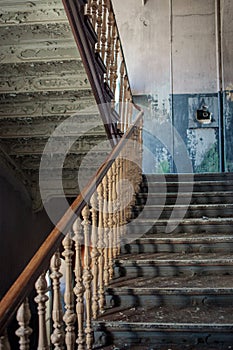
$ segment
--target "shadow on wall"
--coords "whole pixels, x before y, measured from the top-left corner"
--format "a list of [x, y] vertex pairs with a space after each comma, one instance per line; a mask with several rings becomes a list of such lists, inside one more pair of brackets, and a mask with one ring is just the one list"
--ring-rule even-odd
[[0, 276], [1, 281], [0, 288], [0, 297], [3, 296], [15, 280], [32, 257], [38, 248], [50, 232], [53, 227], [49, 219], [44, 211], [33, 213], [31, 201], [23, 187], [7, 174], [1, 168], [0, 183], [0, 232], [1, 236], [0, 255]]

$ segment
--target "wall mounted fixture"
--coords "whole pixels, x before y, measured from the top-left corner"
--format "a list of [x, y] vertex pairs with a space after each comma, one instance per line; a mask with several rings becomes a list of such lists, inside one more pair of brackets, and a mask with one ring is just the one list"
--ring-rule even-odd
[[202, 108], [197, 110], [196, 114], [196, 118], [199, 123], [204, 124], [210, 124], [212, 121], [212, 113], [209, 112], [208, 107], [209, 106], [203, 105]]

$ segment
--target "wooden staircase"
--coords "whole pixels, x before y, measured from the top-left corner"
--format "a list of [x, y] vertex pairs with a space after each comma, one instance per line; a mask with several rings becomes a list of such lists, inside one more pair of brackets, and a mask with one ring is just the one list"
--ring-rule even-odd
[[[132, 242], [122, 246], [121, 254], [115, 261], [115, 278], [107, 289], [107, 310], [95, 323], [95, 339], [97, 347], [109, 349], [154, 349], [159, 350], [208, 349], [215, 350], [232, 348], [233, 334], [232, 317], [233, 293], [233, 242], [232, 227], [233, 219], [232, 174], [198, 174], [194, 176], [193, 191], [190, 204], [183, 219], [174, 231], [166, 234], [166, 226], [175, 204], [179, 187], [181, 191], [180, 196], [185, 204], [189, 194], [184, 190], [190, 178], [186, 175], [167, 175], [164, 183], [164, 176], [156, 175], [146, 175], [134, 209], [134, 217], [144, 210], [146, 219], [134, 225], [138, 235], [140, 227], [146, 226], [157, 217], [156, 211], [160, 209], [161, 198], [165, 196], [165, 204], [161, 214], [146, 234]], [[147, 193], [149, 181], [153, 190]], [[146, 206], [146, 200], [150, 200], [150, 206]], [[181, 202], [176, 209], [182, 208]], [[160, 193], [166, 189], [167, 193]]]

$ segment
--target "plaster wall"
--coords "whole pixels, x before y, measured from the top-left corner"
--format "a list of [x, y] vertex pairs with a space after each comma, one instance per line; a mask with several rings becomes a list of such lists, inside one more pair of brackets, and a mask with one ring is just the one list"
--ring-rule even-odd
[[[233, 2], [229, 0], [220, 0], [221, 14], [221, 26], [220, 31], [222, 42], [220, 56], [222, 60], [222, 71], [218, 60], [216, 0], [147, 0], [145, 7], [140, 0], [113, 0], [114, 6], [122, 40], [132, 89], [138, 103], [143, 95], [147, 95], [155, 106], [152, 115], [146, 122], [149, 129], [153, 120], [166, 119], [171, 125], [175, 127], [185, 144], [195, 172], [219, 171], [221, 150], [220, 143], [220, 120], [218, 95], [221, 88], [221, 77], [223, 81], [223, 126], [225, 130], [224, 154], [227, 170], [231, 169], [233, 160], [231, 154], [233, 154], [232, 143], [232, 108], [229, 101], [233, 101], [232, 82], [233, 41], [232, 37], [233, 23]], [[212, 116], [211, 122], [208, 126], [197, 123], [196, 116], [197, 109], [201, 109], [203, 105], [207, 105]], [[168, 147], [173, 150], [170, 156], [174, 157], [176, 150], [176, 142], [173, 137]], [[166, 154], [163, 149], [153, 151], [161, 160], [161, 154]], [[214, 153], [215, 165], [213, 168], [213, 149]], [[174, 171], [173, 165], [169, 171]]]

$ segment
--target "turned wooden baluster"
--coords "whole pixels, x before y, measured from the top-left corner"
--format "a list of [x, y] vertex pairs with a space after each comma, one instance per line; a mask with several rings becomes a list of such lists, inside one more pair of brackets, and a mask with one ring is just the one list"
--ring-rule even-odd
[[93, 340], [93, 331], [91, 322], [92, 314], [91, 302], [92, 298], [91, 284], [92, 280], [91, 266], [90, 245], [90, 223], [89, 221], [90, 211], [88, 207], [86, 205], [82, 211], [83, 220], [82, 224], [84, 227], [84, 264], [83, 281], [85, 289], [84, 296], [85, 294], [86, 318], [86, 325], [85, 329], [86, 337], [86, 346], [88, 350], [92, 350]]
[[127, 98], [128, 82], [128, 78], [126, 74], [125, 74], [124, 78], [123, 93], [123, 100], [122, 117], [122, 122], [124, 127], [124, 131], [125, 133], [128, 127], [127, 115], [128, 107]]
[[[135, 186], [135, 192], [138, 193], [139, 191], [140, 186], [141, 182], [141, 145], [140, 141], [141, 127], [140, 124], [137, 128], [136, 126], [135, 143], [135, 157], [137, 157], [136, 162], [135, 160], [136, 166], [135, 165], [136, 169]], [[135, 199], [136, 201], [136, 196]]]
[[94, 193], [91, 198], [91, 202], [92, 210], [91, 208], [92, 218], [92, 224], [91, 243], [92, 249], [91, 254], [92, 260], [92, 264], [93, 286], [92, 308], [93, 319], [96, 319], [98, 314], [99, 309], [99, 305], [98, 284], [98, 261], [99, 257], [98, 242], [98, 237], [97, 216], [97, 193]]
[[96, 47], [96, 52], [100, 54], [101, 52], [101, 35], [103, 19], [103, 10], [102, 1], [104, 0], [99, 0], [98, 6], [97, 17], [97, 29], [96, 34], [97, 32], [98, 41]]
[[49, 350], [48, 339], [46, 325], [46, 303], [49, 299], [47, 295], [46, 296], [47, 288], [47, 283], [45, 275], [45, 273], [43, 273], [38, 279], [35, 285], [35, 289], [36, 289], [38, 295], [35, 297], [35, 301], [38, 305], [39, 328], [39, 334], [38, 345], [37, 350]]
[[113, 258], [116, 258], [117, 256], [117, 227], [118, 219], [117, 215], [118, 211], [117, 204], [117, 192], [116, 194], [117, 189], [116, 185], [117, 181], [117, 160], [113, 163], [112, 168], [112, 219], [113, 229], [112, 227], [113, 233]]
[[116, 220], [117, 224], [116, 241], [117, 244], [116, 249], [116, 255], [119, 255], [120, 253], [121, 232], [121, 198], [120, 183], [121, 177], [120, 179], [121, 167], [121, 160], [119, 156], [116, 161], [116, 180], [117, 198], [117, 207]]
[[104, 280], [104, 229], [103, 208], [103, 187], [102, 183], [98, 186], [97, 190], [98, 196], [98, 215], [99, 213], [98, 220], [98, 243], [99, 253], [100, 253], [98, 261], [99, 271], [99, 309], [102, 314], [104, 311], [105, 301]]
[[133, 114], [132, 105], [132, 98], [130, 89], [128, 85], [129, 85], [128, 80], [127, 78], [127, 85], [128, 87], [126, 93], [126, 104], [127, 108], [126, 113], [126, 130], [127, 130], [132, 122], [132, 112]]
[[78, 350], [85, 350], [85, 344], [84, 321], [84, 307], [83, 296], [84, 294], [83, 275], [82, 260], [81, 249], [83, 242], [83, 233], [81, 224], [81, 220], [79, 217], [75, 222], [73, 226], [74, 235], [73, 239], [75, 242], [75, 280], [76, 284], [74, 290], [76, 297], [76, 309], [78, 324], [78, 336], [76, 341], [78, 345]]
[[54, 346], [54, 349], [57, 350], [64, 349], [63, 344], [64, 346], [64, 336], [62, 312], [61, 300], [60, 283], [60, 278], [62, 277], [62, 273], [60, 272], [61, 264], [60, 252], [58, 250], [53, 256], [51, 260], [50, 267], [52, 272], [50, 276], [52, 280], [53, 300], [52, 314], [53, 326], [54, 329], [52, 334], [51, 335], [51, 342]]
[[102, 19], [101, 42], [101, 55], [102, 59], [104, 62], [105, 63], [106, 50], [107, 34], [107, 9], [108, 5], [107, 4], [108, 0], [103, 0], [103, 10]]
[[118, 248], [118, 255], [120, 252], [120, 242], [121, 242], [124, 230], [124, 200], [123, 196], [124, 196], [122, 183], [123, 179], [123, 167], [124, 161], [122, 155], [120, 155], [118, 159], [118, 177], [119, 195], [118, 193], [119, 198], [118, 200], [119, 206], [119, 210], [118, 208], [119, 214], [119, 226], [118, 239], [119, 243]]
[[65, 258], [65, 291], [64, 295], [65, 307], [66, 310], [63, 319], [65, 323], [66, 327], [65, 341], [67, 350], [74, 350], [75, 346], [75, 328], [76, 316], [74, 310], [74, 297], [72, 279], [72, 257], [74, 253], [72, 249], [73, 245], [73, 241], [69, 232], [65, 237], [62, 243], [64, 248], [64, 250], [62, 254]]
[[3, 335], [0, 336], [0, 350], [11, 350], [11, 349], [8, 338], [7, 332], [5, 331]]
[[107, 40], [106, 59], [106, 70], [107, 68], [106, 80], [109, 84], [110, 86], [110, 68], [112, 53], [113, 48], [112, 41], [113, 43], [112, 29], [113, 31], [114, 18], [112, 10], [110, 1], [108, 1], [108, 12], [107, 31]]
[[113, 267], [113, 206], [112, 196], [113, 186], [113, 177], [112, 166], [107, 173], [108, 185], [108, 247], [109, 245], [108, 254], [109, 276], [110, 281], [113, 277], [114, 272]]
[[[113, 79], [112, 90], [114, 94], [114, 96], [116, 95], [116, 85], [118, 77], [118, 58], [120, 46], [120, 41], [118, 37], [116, 40], [115, 47], [115, 51], [113, 67]], [[116, 102], [115, 98], [114, 99], [114, 103]]]
[[124, 61], [121, 62], [120, 71], [120, 89], [119, 100], [120, 104], [119, 108], [120, 122], [120, 129], [123, 133], [125, 130], [125, 108], [124, 91], [124, 81], [125, 69], [125, 65]]
[[30, 348], [30, 342], [29, 338], [33, 330], [29, 327], [29, 323], [31, 318], [31, 314], [29, 306], [28, 299], [27, 299], [22, 303], [17, 312], [16, 318], [18, 322], [20, 327], [15, 331], [16, 335], [20, 338], [19, 340], [20, 350], [29, 350]]
[[98, 1], [96, 0], [92, 0], [91, 9], [91, 21], [94, 29], [96, 30], [97, 16], [98, 5]]
[[[117, 36], [117, 31], [116, 24], [113, 19], [112, 30], [112, 34], [111, 47], [110, 68], [110, 87], [114, 95], [115, 95], [115, 91], [113, 88], [115, 76], [115, 48]], [[113, 18], [114, 20], [114, 17]]]
[[108, 231], [108, 184], [107, 177], [106, 175], [103, 179], [103, 213], [104, 231], [103, 229], [104, 237], [104, 283], [106, 287], [109, 283], [109, 271], [108, 252], [109, 248], [108, 233], [109, 229]]
[[86, 14], [91, 20], [91, 4], [92, 0], [88, 0], [88, 2], [86, 6]]

